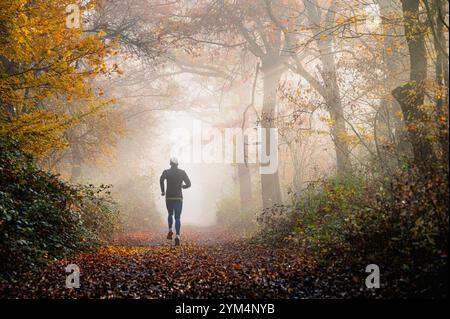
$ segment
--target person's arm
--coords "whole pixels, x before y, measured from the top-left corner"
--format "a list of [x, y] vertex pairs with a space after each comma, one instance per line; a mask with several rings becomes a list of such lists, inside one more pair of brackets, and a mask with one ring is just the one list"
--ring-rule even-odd
[[181, 187], [184, 189], [191, 187], [191, 182], [189, 178], [186, 173], [185, 171], [183, 175], [183, 179], [184, 185]]
[[166, 178], [166, 171], [163, 171], [163, 172], [160, 178], [160, 184], [161, 192], [161, 196], [164, 196], [165, 194], [165, 188], [164, 181]]

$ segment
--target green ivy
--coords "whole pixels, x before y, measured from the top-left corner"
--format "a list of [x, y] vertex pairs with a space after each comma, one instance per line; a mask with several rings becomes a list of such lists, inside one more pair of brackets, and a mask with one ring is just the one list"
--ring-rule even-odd
[[118, 211], [115, 204], [109, 195], [108, 186], [95, 187], [91, 185], [70, 185], [59, 178], [38, 168], [35, 160], [32, 156], [21, 151], [14, 141], [0, 140], [0, 280], [15, 280], [26, 273], [38, 271], [54, 260], [66, 257], [80, 250], [93, 248], [111, 239], [118, 224]]

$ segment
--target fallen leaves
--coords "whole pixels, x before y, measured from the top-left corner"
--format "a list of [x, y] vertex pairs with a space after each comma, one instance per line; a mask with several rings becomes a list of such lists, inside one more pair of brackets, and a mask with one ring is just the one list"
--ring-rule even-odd
[[[315, 261], [294, 250], [275, 249], [253, 244], [248, 241], [230, 237], [226, 234], [214, 231], [199, 231], [189, 230], [183, 237], [182, 245], [178, 247], [171, 242], [164, 239], [164, 234], [147, 233], [133, 234], [120, 238], [116, 246], [103, 247], [95, 253], [80, 254], [70, 259], [56, 262], [37, 279], [30, 280], [24, 285], [3, 285], [0, 289], [0, 297], [36, 298], [94, 298], [99, 299], [122, 298], [279, 298], [327, 298], [324, 288], [328, 285], [313, 276], [318, 273]], [[66, 289], [65, 284], [66, 277], [65, 268], [70, 263], [78, 265], [81, 271], [80, 282], [82, 286], [78, 289]], [[216, 241], [210, 238], [221, 239]]]

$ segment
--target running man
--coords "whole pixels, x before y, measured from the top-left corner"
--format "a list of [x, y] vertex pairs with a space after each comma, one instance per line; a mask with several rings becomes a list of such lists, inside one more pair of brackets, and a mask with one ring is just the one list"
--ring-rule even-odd
[[[180, 235], [182, 204], [183, 199], [182, 192], [182, 188], [185, 189], [190, 187], [191, 183], [185, 171], [178, 169], [178, 160], [175, 158], [170, 158], [170, 169], [164, 170], [160, 178], [161, 196], [166, 196], [166, 205], [168, 212], [168, 224], [169, 230], [167, 238], [171, 240], [173, 235], [173, 215], [175, 215], [175, 228], [176, 232], [175, 245], [180, 245]], [[167, 189], [165, 192], [165, 187], [164, 180], [167, 180]]]

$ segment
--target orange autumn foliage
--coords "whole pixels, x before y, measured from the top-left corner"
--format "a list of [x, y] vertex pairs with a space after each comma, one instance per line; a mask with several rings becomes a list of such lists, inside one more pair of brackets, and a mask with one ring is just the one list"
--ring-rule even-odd
[[[78, 118], [86, 114], [94, 114], [110, 102], [100, 96], [92, 86], [92, 80], [97, 76], [107, 74], [113, 70], [106, 64], [106, 58], [116, 50], [115, 41], [103, 42], [99, 34], [92, 34], [79, 29], [66, 27], [66, 7], [74, 2], [70, 0], [55, 1], [51, 0], [32, 1], [28, 0], [6, 0], [0, 2], [0, 29], [1, 33], [0, 48], [0, 136], [9, 136], [19, 141], [24, 148], [37, 155], [44, 155], [52, 148], [62, 148], [65, 144], [61, 138], [65, 130], [78, 122]], [[76, 113], [68, 112], [67, 107], [75, 100], [82, 110]], [[88, 9], [93, 9], [96, 3], [91, 1]]]

